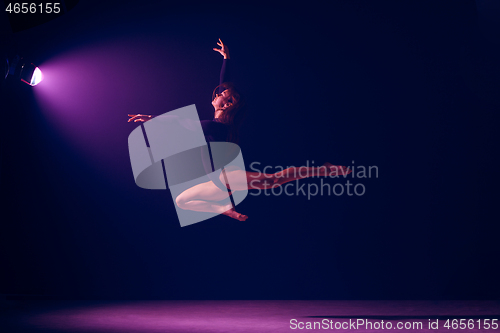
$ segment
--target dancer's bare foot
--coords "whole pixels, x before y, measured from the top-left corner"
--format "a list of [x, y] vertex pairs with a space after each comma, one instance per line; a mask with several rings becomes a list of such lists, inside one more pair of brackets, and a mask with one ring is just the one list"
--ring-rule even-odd
[[343, 176], [344, 176], [352, 172], [352, 171], [349, 167], [332, 165], [332, 164], [327, 162], [322, 165], [325, 166], [332, 172], [336, 173], [336, 175]]
[[235, 219], [239, 220], [240, 221], [245, 221], [248, 217], [248, 216], [238, 213], [233, 209], [235, 208], [232, 208], [224, 212], [223, 213], [223, 214]]

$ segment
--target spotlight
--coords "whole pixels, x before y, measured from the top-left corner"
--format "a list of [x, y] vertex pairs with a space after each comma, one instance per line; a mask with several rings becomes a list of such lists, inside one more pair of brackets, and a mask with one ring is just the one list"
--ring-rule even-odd
[[22, 67], [21, 72], [21, 81], [22, 81], [32, 86], [34, 86], [41, 82], [43, 78], [43, 75], [40, 69], [33, 64], [27, 64]]
[[14, 58], [14, 59], [10, 65], [8, 73], [14, 76], [14, 78], [18, 78], [22, 81], [32, 86], [35, 86], [43, 80], [43, 75], [40, 69], [32, 63], [26, 62], [18, 56]]

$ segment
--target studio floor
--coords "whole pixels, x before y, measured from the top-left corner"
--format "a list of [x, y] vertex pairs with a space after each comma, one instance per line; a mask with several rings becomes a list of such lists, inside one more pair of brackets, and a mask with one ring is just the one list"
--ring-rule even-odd
[[7, 300], [0, 302], [0, 331], [8, 333], [24, 332], [102, 332], [139, 333], [160, 332], [164, 333], [205, 332], [242, 332], [249, 333], [305, 331], [349, 331], [372, 332], [397, 331], [426, 332], [500, 332], [500, 301], [58, 301], [50, 300]]

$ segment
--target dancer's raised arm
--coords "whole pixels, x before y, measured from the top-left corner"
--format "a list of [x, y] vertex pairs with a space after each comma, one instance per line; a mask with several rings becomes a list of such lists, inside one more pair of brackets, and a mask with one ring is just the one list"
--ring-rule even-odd
[[231, 81], [230, 76], [230, 63], [229, 58], [230, 60], [229, 50], [227, 46], [219, 38], [219, 42], [217, 44], [222, 48], [220, 49], [216, 48], [212, 49], [220, 53], [224, 58], [220, 74], [219, 87], [217, 92], [220, 94], [221, 93], [228, 88], [224, 87], [223, 83], [226, 83]]
[[219, 37], [219, 42], [217, 42], [217, 45], [221, 47], [221, 49], [215, 48], [213, 48], [213, 50], [218, 52], [223, 56], [225, 60], [230, 59], [229, 51], [226, 45], [224, 44], [223, 43]]

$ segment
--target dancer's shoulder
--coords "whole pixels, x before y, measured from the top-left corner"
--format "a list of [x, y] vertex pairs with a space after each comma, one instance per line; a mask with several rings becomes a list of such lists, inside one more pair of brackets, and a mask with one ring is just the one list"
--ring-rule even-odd
[[227, 124], [212, 120], [204, 120], [200, 122], [205, 136], [210, 135], [216, 137], [220, 140], [223, 140], [227, 135], [227, 134], [229, 127]]

